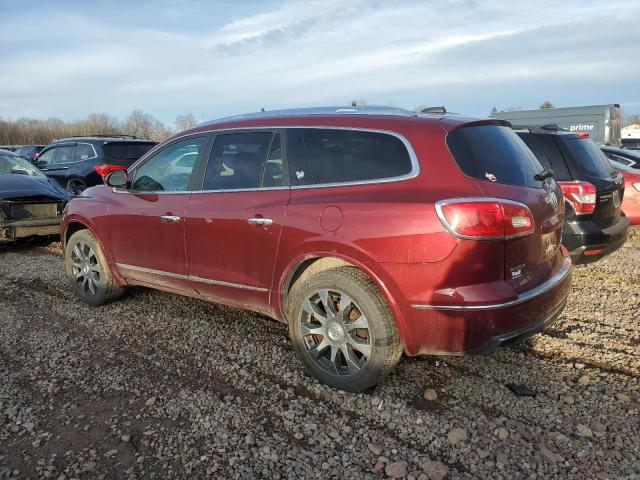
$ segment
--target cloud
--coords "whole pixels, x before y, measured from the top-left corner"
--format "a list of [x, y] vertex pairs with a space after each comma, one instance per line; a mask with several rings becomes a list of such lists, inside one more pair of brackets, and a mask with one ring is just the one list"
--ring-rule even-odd
[[[210, 118], [260, 109], [320, 104], [343, 104], [353, 98], [366, 98], [373, 103], [391, 103], [411, 108], [438, 92], [439, 99], [467, 99], [457, 109], [474, 114], [484, 114], [493, 104], [535, 106], [555, 92], [562, 92], [567, 101], [577, 98], [584, 104], [606, 101], [638, 102], [638, 96], [625, 87], [640, 76], [640, 65], [630, 60], [621, 68], [621, 58], [635, 59], [634, 19], [640, 17], [640, 6], [636, 1], [587, 2], [542, 0], [525, 6], [494, 0], [480, 2], [439, 0], [394, 2], [321, 0], [252, 5], [239, 2], [187, 2], [177, 5], [170, 2], [153, 7], [143, 4], [126, 4], [126, 9], [70, 9], [61, 4], [41, 11], [30, 9], [29, 31], [17, 20], [26, 13], [13, 3], [0, 21], [0, 115], [74, 118], [98, 110], [121, 116], [140, 107], [167, 121], [188, 110], [200, 117]], [[554, 98], [554, 103], [563, 104], [563, 98]]]

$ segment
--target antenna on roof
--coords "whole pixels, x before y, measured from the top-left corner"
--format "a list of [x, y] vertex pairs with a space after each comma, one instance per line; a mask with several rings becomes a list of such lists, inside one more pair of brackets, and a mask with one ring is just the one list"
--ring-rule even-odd
[[447, 113], [447, 111], [444, 105], [442, 106], [428, 107], [421, 110], [420, 113], [442, 114]]

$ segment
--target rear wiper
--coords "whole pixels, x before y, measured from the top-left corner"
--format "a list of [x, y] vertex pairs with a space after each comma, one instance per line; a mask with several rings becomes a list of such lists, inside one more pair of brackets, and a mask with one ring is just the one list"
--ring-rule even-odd
[[544, 181], [545, 179], [550, 178], [554, 176], [554, 173], [552, 169], [546, 168], [534, 176], [534, 179], [540, 181]]

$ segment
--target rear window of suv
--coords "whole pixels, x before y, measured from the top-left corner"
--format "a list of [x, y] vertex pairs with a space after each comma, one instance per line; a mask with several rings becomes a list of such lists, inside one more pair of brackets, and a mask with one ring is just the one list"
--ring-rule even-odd
[[588, 139], [572, 138], [574, 139], [567, 139], [565, 143], [570, 152], [573, 156], [576, 164], [580, 167], [589, 175], [598, 178], [610, 178], [614, 172], [606, 157], [602, 151], [594, 145], [592, 141]]
[[454, 130], [447, 135], [447, 144], [452, 155], [463, 172], [473, 178], [506, 184], [530, 187], [540, 187], [541, 182], [534, 179], [536, 174], [542, 171], [543, 167], [532, 152], [510, 127], [496, 125], [475, 125]]
[[121, 160], [137, 160], [149, 150], [156, 145], [154, 142], [109, 142], [102, 145], [102, 148], [105, 156], [111, 158]]

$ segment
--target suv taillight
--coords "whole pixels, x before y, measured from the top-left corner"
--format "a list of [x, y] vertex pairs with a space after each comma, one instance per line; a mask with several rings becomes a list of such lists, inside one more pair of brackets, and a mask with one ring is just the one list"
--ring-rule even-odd
[[471, 239], [503, 239], [516, 237], [533, 233], [535, 226], [533, 215], [526, 205], [513, 201], [501, 199], [470, 199], [460, 198], [462, 199], [443, 200], [436, 203], [436, 211], [441, 221], [447, 230], [457, 237]]
[[596, 204], [596, 189], [594, 185], [588, 182], [576, 180], [574, 181], [561, 181], [557, 182], [560, 186], [563, 192], [565, 199], [571, 204], [575, 211], [576, 215], [590, 214], [595, 210]]
[[103, 164], [99, 164], [94, 166], [95, 171], [100, 175], [103, 177], [105, 177], [110, 173], [117, 170], [126, 170], [127, 168], [128, 167], [121, 165]]

